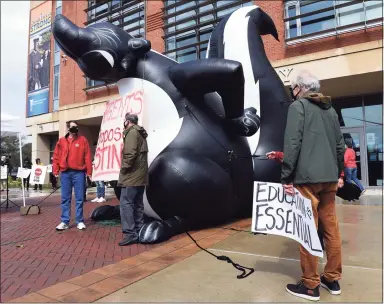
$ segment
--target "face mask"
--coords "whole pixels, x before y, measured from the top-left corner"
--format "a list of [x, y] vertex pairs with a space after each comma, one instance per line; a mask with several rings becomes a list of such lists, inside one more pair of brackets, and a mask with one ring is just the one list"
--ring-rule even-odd
[[79, 130], [80, 129], [76, 126], [73, 126], [69, 128], [69, 131], [72, 133], [77, 134]]
[[300, 91], [299, 89], [299, 91], [295, 96], [294, 91], [295, 90], [297, 86], [297, 84], [294, 88], [290, 87], [290, 94], [293, 101], [294, 101], [296, 100], [298, 95]]

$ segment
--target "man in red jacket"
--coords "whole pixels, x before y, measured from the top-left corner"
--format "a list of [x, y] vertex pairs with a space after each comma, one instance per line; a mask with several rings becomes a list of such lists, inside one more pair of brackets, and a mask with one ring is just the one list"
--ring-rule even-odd
[[85, 178], [87, 174], [91, 178], [92, 170], [92, 164], [89, 144], [86, 138], [78, 134], [79, 129], [76, 121], [67, 121], [68, 132], [64, 137], [60, 138], [55, 148], [53, 156], [53, 172], [56, 177], [58, 177], [60, 171], [61, 184], [61, 194], [62, 198], [61, 207], [62, 209], [61, 222], [56, 228], [57, 231], [62, 231], [69, 228], [71, 206], [72, 188], [74, 188], [76, 207], [76, 218], [77, 228], [81, 230], [86, 228], [83, 221], [83, 209], [85, 186]]

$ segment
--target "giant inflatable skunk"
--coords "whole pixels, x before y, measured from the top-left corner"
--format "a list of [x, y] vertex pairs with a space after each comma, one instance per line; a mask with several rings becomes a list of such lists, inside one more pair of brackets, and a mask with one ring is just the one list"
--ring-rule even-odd
[[[123, 84], [138, 78], [162, 91], [164, 98], [156, 99], [168, 113], [165, 120], [174, 121], [169, 130], [163, 138], [156, 139], [156, 133], [150, 133], [148, 138], [149, 152], [149, 184], [146, 189], [145, 212], [152, 217], [140, 231], [140, 243], [151, 243], [163, 241], [184, 230], [216, 225], [237, 217], [252, 216], [253, 180], [277, 182], [280, 174], [279, 165], [273, 161], [265, 161], [258, 157], [269, 151], [282, 149], [288, 98], [281, 81], [266, 57], [261, 35], [271, 34], [277, 39], [277, 31], [271, 18], [257, 6], [247, 6], [239, 9], [223, 19], [214, 30], [211, 36], [206, 59], [190, 61], [181, 64], [152, 50], [149, 41], [133, 37], [120, 28], [110, 23], [98, 23], [85, 28], [79, 28], [62, 15], [56, 16], [53, 28], [54, 37], [63, 51], [77, 63], [87, 77], [108, 82], [117, 82], [121, 93]], [[94, 211], [93, 218], [97, 220], [98, 214], [109, 213], [111, 217], [119, 213], [103, 205]], [[155, 114], [150, 120], [164, 119]]]

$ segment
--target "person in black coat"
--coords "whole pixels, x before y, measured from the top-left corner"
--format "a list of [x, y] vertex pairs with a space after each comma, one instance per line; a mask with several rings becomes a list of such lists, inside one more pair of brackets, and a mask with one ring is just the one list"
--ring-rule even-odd
[[[23, 168], [30, 169], [32, 168], [32, 163], [29, 158], [30, 157], [27, 157], [24, 159]], [[27, 178], [23, 178], [24, 189], [29, 190], [29, 185], [30, 173]]]

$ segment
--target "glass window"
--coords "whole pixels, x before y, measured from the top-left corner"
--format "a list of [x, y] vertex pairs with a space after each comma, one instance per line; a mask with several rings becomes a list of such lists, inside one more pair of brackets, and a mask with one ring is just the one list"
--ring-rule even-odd
[[[181, 22], [177, 25], [165, 28], [165, 34], [169, 37], [165, 37], [166, 55], [180, 62], [201, 58], [205, 58], [206, 52], [206, 45], [198, 47], [192, 46], [197, 43], [205, 41], [209, 39], [213, 27], [226, 15], [232, 12], [241, 6], [252, 5], [254, 1], [234, 0], [230, 1], [224, 0], [219, 0], [212, 3], [202, 4], [202, 1], [186, 1], [179, 6], [172, 8], [165, 8], [166, 15], [173, 14], [182, 11], [180, 14], [165, 19], [165, 24], [171, 24], [175, 22]], [[167, 6], [178, 2], [169, 1], [165, 1], [165, 5]], [[225, 8], [234, 2], [238, 4], [230, 8]], [[199, 15], [212, 10], [212, 13], [202, 16]], [[187, 49], [176, 50], [185, 46]], [[212, 24], [207, 25], [208, 22]], [[187, 32], [181, 32], [187, 30]]]
[[56, 0], [56, 8], [63, 6], [62, 5], [62, 0]]
[[53, 95], [54, 100], [59, 98], [59, 80], [60, 76], [57, 74], [55, 74], [54, 77]]
[[346, 98], [334, 99], [333, 105], [339, 117], [339, 122], [341, 127], [356, 127], [363, 126], [363, 116], [362, 97], [348, 97]]
[[[301, 35], [304, 35], [312, 33], [330, 29], [335, 28], [336, 24], [334, 13], [334, 10], [328, 11], [309, 16], [301, 18]], [[312, 3], [310, 4], [300, 6], [300, 14], [304, 14], [319, 10], [333, 6], [333, 1], [321, 1], [319, 2]]]
[[369, 1], [365, 1], [364, 3], [366, 7], [366, 10], [367, 20], [377, 19], [378, 18], [383, 18], [383, 1], [381, 0], [371, 0]]
[[[356, 23], [363, 22], [364, 20], [364, 6], [363, 2], [349, 6], [340, 8], [338, 10], [339, 25], [342, 26], [348, 25]], [[336, 4], [341, 4], [345, 3], [345, 0], [338, 0]]]
[[[347, 0], [328, 0], [324, 1], [296, 0], [292, 1], [286, 1], [285, 6], [285, 18], [290, 18], [309, 13], [315, 13], [308, 16], [301, 17], [285, 22], [286, 34], [286, 39], [290, 39], [304, 35], [314, 34], [324, 31], [328, 31], [325, 33], [335, 34], [338, 27], [347, 27], [342, 29], [348, 29], [349, 25], [352, 28], [358, 24], [364, 26], [360, 23], [378, 18], [382, 18], [383, 1], [379, 0], [366, 0], [358, 2]], [[335, 7], [340, 5], [346, 5], [342, 7]]]
[[62, 14], [62, 7], [61, 6], [57, 8], [56, 9], [56, 15]]
[[59, 65], [60, 63], [60, 52], [55, 52], [54, 55], [54, 65]]

